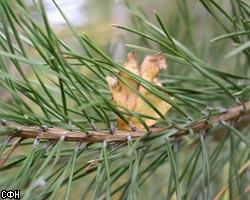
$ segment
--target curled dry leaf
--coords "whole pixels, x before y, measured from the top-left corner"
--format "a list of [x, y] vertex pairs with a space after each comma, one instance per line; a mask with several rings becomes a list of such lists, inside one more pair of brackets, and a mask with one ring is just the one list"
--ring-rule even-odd
[[[110, 89], [114, 103], [120, 107], [120, 109], [124, 108], [132, 112], [137, 113], [141, 115], [150, 116], [156, 119], [142, 118], [147, 125], [147, 126], [151, 126], [156, 123], [156, 120], [160, 118], [159, 114], [155, 112], [152, 108], [125, 84], [121, 80], [117, 80], [116, 78], [108, 76], [106, 79], [110, 87]], [[124, 66], [126, 69], [139, 76], [151, 82], [156, 85], [161, 86], [161, 84], [156, 77], [161, 69], [163, 69], [167, 67], [165, 55], [159, 54], [149, 55], [145, 57], [142, 63], [140, 69], [137, 65], [137, 59], [135, 51], [131, 51], [127, 56]], [[119, 77], [127, 83], [137, 89], [137, 91], [151, 102], [161, 113], [163, 116], [171, 107], [171, 105], [159, 98], [154, 95], [141, 86], [139, 83], [130, 78], [128, 74], [124, 72], [119, 72]], [[136, 117], [132, 115], [128, 115], [127, 119], [132, 127], [139, 129], [144, 129], [144, 127], [140, 120]], [[123, 130], [127, 130], [130, 128], [128, 126], [122, 119], [118, 118], [118, 128]]]

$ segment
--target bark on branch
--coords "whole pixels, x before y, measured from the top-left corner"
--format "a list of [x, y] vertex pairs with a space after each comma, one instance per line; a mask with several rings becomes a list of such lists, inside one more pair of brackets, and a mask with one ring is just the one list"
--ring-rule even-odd
[[[96, 143], [105, 141], [112, 142], [119, 142], [126, 141], [128, 137], [131, 137], [132, 139], [144, 136], [144, 135], [148, 133], [141, 131], [127, 131], [117, 130], [111, 135], [109, 131], [90, 131], [89, 134], [79, 131], [73, 131], [55, 127], [46, 129], [42, 129], [38, 126], [23, 126], [12, 123], [8, 123], [8, 126], [17, 129], [11, 134], [13, 137], [26, 138], [35, 138], [51, 140], [59, 140], [63, 138], [66, 141], [76, 141], [81, 142]], [[189, 130], [180, 130], [173, 136], [177, 138], [190, 133], [190, 127], [194, 132], [198, 132], [201, 130], [208, 130], [212, 128], [213, 124], [218, 123], [223, 121], [228, 122], [234, 121], [235, 128], [242, 128], [247, 127], [250, 123], [250, 100], [242, 105], [233, 107], [227, 109], [222, 113], [209, 117], [209, 119], [203, 119], [199, 121], [194, 122], [189, 126]], [[171, 128], [171, 127], [164, 128], [151, 128], [151, 134], [158, 134]]]

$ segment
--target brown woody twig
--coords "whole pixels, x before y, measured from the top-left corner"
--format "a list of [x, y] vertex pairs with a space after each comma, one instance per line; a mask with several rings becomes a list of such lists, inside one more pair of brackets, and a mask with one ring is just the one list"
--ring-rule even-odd
[[[114, 134], [112, 134], [108, 131], [91, 131], [89, 134], [84, 132], [78, 131], [72, 131], [56, 127], [50, 128], [45, 130], [38, 126], [20, 126], [16, 124], [11, 123], [10, 122], [8, 126], [16, 128], [19, 131], [15, 131], [12, 135], [13, 137], [28, 138], [35, 138], [51, 140], [59, 140], [63, 137], [65, 141], [75, 141], [92, 143], [96, 143], [105, 141], [112, 142], [119, 142], [126, 141], [128, 137], [135, 138], [141, 137], [147, 134], [145, 131], [138, 131], [140, 130], [132, 131], [116, 130]], [[208, 124], [208, 119], [204, 119], [195, 122], [190, 125], [190, 127], [193, 131], [198, 133], [201, 130], [208, 130], [212, 128], [213, 124], [222, 122], [220, 121], [229, 122], [234, 121], [235, 128], [242, 128], [248, 126], [250, 123], [250, 101], [244, 103], [244, 107], [243, 105], [232, 107], [226, 110], [223, 113], [211, 116]], [[188, 130], [180, 130], [173, 136], [178, 138], [184, 135], [188, 135], [190, 133], [190, 129]], [[151, 128], [151, 134], [158, 134], [169, 129], [170, 128]]]

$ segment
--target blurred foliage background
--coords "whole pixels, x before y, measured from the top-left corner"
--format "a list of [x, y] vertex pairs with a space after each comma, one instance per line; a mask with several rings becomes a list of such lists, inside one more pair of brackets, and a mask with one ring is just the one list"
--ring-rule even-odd
[[[165, 21], [170, 33], [194, 52], [211, 63], [214, 64], [221, 64], [227, 62], [233, 66], [233, 62], [222, 59], [218, 56], [218, 52], [226, 54], [229, 49], [235, 46], [233, 43], [224, 41], [216, 43], [211, 43], [212, 38], [224, 33], [221, 27], [206, 10], [202, 4], [194, 0], [187, 1], [181, 0], [175, 1], [167, 0], [163, 1], [157, 0], [154, 1], [146, 0], [141, 1], [137, 0], [132, 3], [147, 16], [148, 21], [156, 24], [156, 20], [154, 15], [154, 11], [159, 12], [163, 20]], [[137, 37], [122, 31], [111, 26], [111, 24], [118, 24], [128, 26], [133, 25], [133, 15], [133, 11], [126, 7], [124, 1], [120, 0], [106, 0], [102, 1], [94, 0], [58, 0], [58, 4], [78, 31], [85, 34], [98, 45], [104, 48], [117, 59], [123, 60], [129, 49], [125, 47], [126, 43], [136, 43], [140, 42]], [[44, 1], [47, 14], [50, 22], [59, 36], [73, 44], [77, 47], [78, 43], [74, 39], [71, 33], [68, 29], [67, 24], [51, 0]], [[230, 10], [229, 4], [227, 0], [219, 2], [224, 8]], [[26, 2], [33, 10], [32, 0]], [[36, 19], [39, 23], [39, 17], [34, 10], [33, 12]]]

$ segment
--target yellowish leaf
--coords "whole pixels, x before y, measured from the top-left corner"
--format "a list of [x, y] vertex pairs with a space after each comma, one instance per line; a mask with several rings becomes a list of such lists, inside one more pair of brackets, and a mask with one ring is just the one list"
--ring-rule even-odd
[[[152, 108], [125, 84], [121, 80], [108, 76], [106, 79], [110, 87], [110, 90], [112, 94], [112, 98], [114, 103], [119, 106], [120, 109], [124, 108], [130, 111], [138, 114], [143, 115], [149, 116], [156, 119], [141, 118], [149, 127], [155, 124], [157, 120], [154, 120], [160, 118], [159, 114], [155, 112]], [[160, 70], [167, 67], [165, 55], [159, 54], [149, 55], [145, 57], [139, 69], [137, 65], [137, 59], [135, 51], [131, 51], [127, 56], [124, 66], [126, 69], [139, 76], [151, 82], [156, 85], [161, 86], [161, 84], [156, 78]], [[161, 113], [163, 116], [171, 107], [171, 105], [149, 92], [138, 83], [129, 77], [127, 73], [123, 72], [119, 72], [119, 77], [127, 83], [136, 88], [138, 92], [150, 101]], [[131, 115], [126, 117], [132, 127], [139, 129], [144, 129], [144, 127], [140, 120], [136, 117]], [[127, 130], [130, 128], [128, 126], [122, 119], [118, 118], [118, 128], [123, 130]]]

